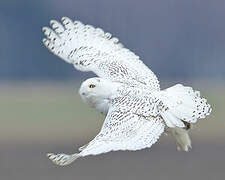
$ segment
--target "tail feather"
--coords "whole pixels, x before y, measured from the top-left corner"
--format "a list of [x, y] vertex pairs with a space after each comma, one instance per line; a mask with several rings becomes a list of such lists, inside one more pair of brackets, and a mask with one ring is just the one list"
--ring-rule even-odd
[[161, 96], [160, 96], [162, 101], [168, 108], [167, 110], [161, 113], [161, 115], [165, 121], [168, 127], [184, 127], [184, 125], [182, 121], [190, 123], [195, 123], [198, 119], [203, 118], [210, 114], [211, 110], [211, 106], [208, 104], [206, 99], [200, 97], [200, 93], [199, 91], [195, 91], [190, 87], [186, 87], [180, 84], [171, 87], [165, 90], [161, 91]]

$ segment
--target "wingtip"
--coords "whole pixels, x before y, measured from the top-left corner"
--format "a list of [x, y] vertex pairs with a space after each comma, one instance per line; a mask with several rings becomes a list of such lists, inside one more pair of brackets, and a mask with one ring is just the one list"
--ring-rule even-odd
[[46, 156], [50, 159], [54, 154], [55, 153], [47, 153]]
[[66, 19], [70, 19], [69, 18], [65, 16], [61, 18], [61, 20], [62, 22], [66, 20]]
[[52, 26], [56, 21], [57, 20], [50, 20], [50, 25]]
[[44, 44], [46, 43], [47, 39], [45, 38], [43, 38], [42, 41]]
[[48, 158], [49, 159], [55, 164], [61, 166], [65, 166], [70, 164], [76, 160], [76, 159], [80, 157], [80, 155], [76, 153], [71, 155], [64, 154], [60, 153], [62, 154], [47, 153], [46, 155]]
[[42, 27], [42, 32], [45, 33], [47, 29], [47, 27]]

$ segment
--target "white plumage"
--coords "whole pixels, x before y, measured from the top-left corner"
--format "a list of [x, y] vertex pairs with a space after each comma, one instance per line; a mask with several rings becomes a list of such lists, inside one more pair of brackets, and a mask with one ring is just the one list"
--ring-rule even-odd
[[122, 150], [138, 150], [149, 147], [156, 142], [166, 127], [166, 131], [171, 134], [175, 139], [179, 149], [187, 151], [191, 144], [189, 137], [186, 130], [190, 123], [194, 123], [200, 118], [205, 118], [211, 111], [210, 105], [201, 97], [199, 92], [179, 84], [161, 91], [158, 80], [154, 73], [132, 52], [119, 43], [117, 38], [113, 38], [110, 33], [106, 33], [102, 30], [88, 25], [84, 25], [78, 21], [74, 22], [68, 18], [63, 17], [62, 24], [54, 20], [50, 22], [53, 29], [44, 27], [43, 31], [46, 37], [43, 41], [46, 47], [52, 52], [67, 62], [73, 64], [75, 68], [81, 71], [92, 71], [100, 77], [98, 78], [91, 78], [82, 83], [81, 87], [79, 92], [84, 102], [95, 108], [106, 116], [103, 126], [97, 136], [88, 144], [80, 148], [81, 152], [72, 155], [60, 154], [56, 155], [49, 152], [48, 156], [53, 162], [59, 165], [67, 165], [71, 163], [79, 157], [90, 155], [95, 155], [111, 151]]

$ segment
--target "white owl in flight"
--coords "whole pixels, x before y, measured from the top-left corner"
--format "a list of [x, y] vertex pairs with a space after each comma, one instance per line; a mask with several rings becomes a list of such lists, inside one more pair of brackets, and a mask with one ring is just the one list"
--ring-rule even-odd
[[63, 166], [71, 163], [79, 157], [104, 153], [111, 151], [124, 150], [138, 150], [151, 147], [159, 138], [163, 132], [170, 133], [175, 139], [178, 149], [187, 151], [191, 144], [187, 131], [192, 123], [196, 123], [198, 119], [203, 118], [210, 114], [211, 108], [205, 99], [200, 97], [200, 92], [194, 90], [190, 87], [186, 87], [180, 84], [176, 85], [164, 90], [160, 90], [159, 81], [153, 72], [140, 60], [138, 56], [122, 45], [117, 38], [112, 37], [110, 33], [106, 33], [101, 29], [89, 25], [85, 25], [78, 21], [73, 21], [65, 17], [62, 20], [62, 24], [54, 20], [50, 22], [52, 29], [44, 26], [43, 31], [46, 37], [43, 42], [50, 51], [67, 62], [73, 64], [76, 69], [82, 71], [93, 71], [98, 77], [89, 79], [83, 82], [79, 92], [84, 102], [95, 108], [102, 113], [106, 115], [103, 125], [100, 131], [94, 139], [86, 145], [80, 148], [80, 152], [72, 155], [48, 153], [48, 156], [55, 164]]

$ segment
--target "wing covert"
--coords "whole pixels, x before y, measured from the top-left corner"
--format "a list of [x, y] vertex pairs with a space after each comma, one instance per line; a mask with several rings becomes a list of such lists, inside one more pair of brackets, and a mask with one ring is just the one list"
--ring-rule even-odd
[[129, 111], [123, 112], [117, 109], [111, 108], [108, 113], [105, 120], [104, 125], [98, 135], [78, 154], [81, 156], [94, 155], [104, 153], [111, 151], [124, 150], [138, 150], [151, 147], [158, 139], [164, 130], [164, 124], [162, 120], [159, 116], [157, 117], [149, 117], [148, 119], [143, 116], [136, 115]]

